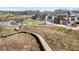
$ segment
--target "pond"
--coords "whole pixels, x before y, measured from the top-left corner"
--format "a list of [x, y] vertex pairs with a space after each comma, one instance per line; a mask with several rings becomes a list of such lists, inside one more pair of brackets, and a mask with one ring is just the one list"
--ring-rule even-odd
[[17, 22], [12, 20], [10, 21], [8, 21], [0, 22], [0, 25], [4, 25], [11, 26], [16, 26], [17, 24]]

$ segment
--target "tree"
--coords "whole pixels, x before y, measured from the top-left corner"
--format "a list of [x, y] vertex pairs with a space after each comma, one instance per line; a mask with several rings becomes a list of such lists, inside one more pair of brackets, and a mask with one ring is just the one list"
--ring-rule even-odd
[[65, 10], [59, 9], [57, 9], [53, 12], [56, 14], [61, 14], [65, 13]]

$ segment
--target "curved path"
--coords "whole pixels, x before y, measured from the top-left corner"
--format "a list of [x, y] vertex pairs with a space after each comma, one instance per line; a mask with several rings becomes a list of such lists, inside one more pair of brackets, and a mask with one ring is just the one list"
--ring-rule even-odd
[[43, 37], [39, 34], [34, 32], [28, 31], [24, 31], [23, 30], [15, 32], [2, 35], [1, 37], [6, 37], [17, 34], [22, 33], [28, 33], [35, 37], [36, 39], [37, 37], [37, 39], [40, 43], [38, 44], [42, 44], [41, 45], [43, 49], [43, 50], [48, 51], [52, 51], [51, 47], [50, 47]]
[[64, 25], [56, 24], [51, 24], [54, 26], [64, 27], [65, 28], [75, 30], [79, 30], [79, 26], [75, 27], [69, 27]]

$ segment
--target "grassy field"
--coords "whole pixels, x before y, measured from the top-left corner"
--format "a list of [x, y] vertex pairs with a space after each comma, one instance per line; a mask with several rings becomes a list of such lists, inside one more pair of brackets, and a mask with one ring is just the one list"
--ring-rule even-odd
[[[79, 31], [71, 30], [71, 29], [66, 29], [66, 28], [58, 27], [58, 26], [51, 26], [51, 25], [39, 25], [39, 26], [35, 26], [35, 25], [34, 26], [25, 26], [23, 27], [23, 30], [26, 30], [26, 31], [34, 31], [39, 33], [42, 34], [44, 36], [44, 38], [46, 38], [46, 40], [50, 45], [52, 47], [52, 49], [55, 48], [55, 50], [57, 50], [57, 51], [62, 51], [63, 49], [64, 51], [73, 51], [73, 50], [76, 50], [77, 51], [78, 50], [79, 51]], [[10, 31], [11, 30], [14, 31], [13, 29], [14, 29], [14, 27], [8, 27], [7, 26], [3, 28], [2, 26], [2, 29], [4, 29], [5, 30], [5, 28], [6, 28], [7, 31]], [[10, 38], [17, 37], [17, 35], [14, 36], [12, 36]], [[21, 37], [25, 37], [21, 35]], [[18, 39], [21, 39], [18, 37]], [[10, 41], [7, 41], [7, 43]], [[5, 40], [7, 40], [7, 38]], [[1, 41], [1, 42], [3, 42]], [[3, 30], [2, 30], [3, 31]], [[18, 35], [19, 35], [19, 34]], [[23, 34], [24, 35], [24, 34]], [[27, 37], [27, 36], [26, 36]], [[28, 38], [29, 38], [29, 37]], [[29, 40], [29, 39], [28, 39]], [[30, 40], [31, 41], [31, 40]]]
[[3, 31], [11, 31], [9, 30], [14, 31], [15, 31], [14, 28], [15, 30], [15, 26], [4, 26], [0, 25], [0, 32]]
[[17, 34], [4, 38], [0, 38], [0, 50], [3, 51], [3, 50], [6, 51], [24, 51], [22, 50], [27, 51], [40, 51], [39, 45], [37, 43], [34, 37], [28, 34], [20, 33], [18, 34]]
[[60, 50], [66, 50], [64, 51], [68, 50], [66, 51], [78, 50], [79, 52], [79, 31], [75, 31], [73, 30], [60, 27], [54, 26], [26, 26], [25, 25], [24, 30], [28, 31], [27, 30], [35, 31], [39, 33], [43, 34], [47, 41], [53, 49], [54, 47], [56, 51], [57, 49], [57, 51]]
[[27, 19], [23, 21], [23, 24], [26, 25], [35, 26], [36, 25], [40, 25], [44, 23], [44, 21], [38, 20]]
[[[12, 35], [4, 38], [0, 37], [0, 51], [4, 51], [2, 50], [7, 51], [24, 51], [22, 50], [27, 51], [40, 51], [39, 45], [36, 40], [36, 38], [28, 34], [23, 33], [19, 33], [19, 34]], [[8, 33], [15, 32], [14, 28], [15, 30], [15, 27], [7, 26], [0, 26], [0, 35], [2, 35], [6, 33]]]

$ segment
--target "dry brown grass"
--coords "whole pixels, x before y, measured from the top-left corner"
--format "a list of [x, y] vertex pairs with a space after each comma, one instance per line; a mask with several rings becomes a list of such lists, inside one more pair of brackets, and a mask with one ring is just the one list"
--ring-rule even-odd
[[23, 51], [21, 50], [28, 51], [40, 51], [39, 45], [37, 43], [34, 37], [28, 34], [21, 33], [19, 34], [14, 35], [4, 38], [0, 38], [0, 50], [3, 51], [3, 50], [6, 51]]
[[[20, 33], [18, 34], [12, 35], [5, 38], [1, 38], [0, 36], [0, 51], [4, 51], [2, 50], [7, 51], [23, 51], [21, 50], [26, 51], [32, 51], [30, 50], [36, 51], [40, 51], [39, 45], [36, 40], [35, 37], [32, 36], [28, 34]], [[15, 31], [15, 29], [14, 31], [15, 27], [3, 26], [0, 27], [1, 29], [0, 30], [1, 30], [0, 34], [3, 34], [3, 32], [8, 33]]]
[[79, 31], [75, 31], [73, 30], [60, 27], [50, 26], [25, 26], [24, 29], [25, 30], [38, 31], [36, 32], [42, 33], [52, 48], [55, 48], [55, 50], [79, 50]]
[[0, 14], [0, 21], [6, 21], [13, 20], [22, 19], [26, 19], [27, 17], [27, 19], [32, 17], [33, 15], [34, 17], [34, 14], [30, 14], [26, 15], [27, 14], [21, 15], [17, 15], [19, 14], [15, 15], [17, 14], [7, 13], [5, 14]]
[[[55, 26], [43, 26], [41, 25], [41, 26], [25, 26], [22, 28], [27, 31], [29, 30], [29, 31], [34, 31], [40, 33], [40, 34], [43, 34], [47, 41], [50, 45], [52, 47], [52, 49], [55, 48], [55, 50], [60, 51], [61, 50], [63, 51], [63, 50], [67, 50], [68, 51], [70, 50], [71, 51], [71, 50], [78, 50], [79, 51], [79, 31], [75, 31], [70, 29], [69, 30], [61, 27], [55, 27]], [[4, 41], [6, 41], [8, 43], [8, 42], [11, 42], [9, 40], [13, 40], [13, 42], [18, 40], [17, 39], [20, 39], [21, 42], [21, 38], [19, 38], [21, 36], [21, 37], [23, 37], [23, 36], [21, 36], [21, 34], [16, 35], [8, 37]], [[5, 27], [5, 29], [4, 30], [8, 30], [8, 31], [11, 30], [11, 31], [15, 31], [13, 30], [15, 27]], [[27, 40], [31, 45], [32, 41], [30, 40], [30, 41], [28, 41], [29, 39]], [[2, 42], [4, 40], [0, 38], [0, 42]], [[17, 37], [17, 39], [14, 39], [14, 37]], [[33, 43], [37, 44], [34, 41]], [[4, 50], [7, 49], [4, 47]], [[30, 38], [26, 35], [26, 37]], [[38, 49], [35, 48], [37, 51]], [[3, 44], [3, 43], [0, 43], [0, 44]], [[11, 45], [14, 45], [11, 43]], [[25, 36], [24, 34], [22, 34], [23, 35]], [[22, 38], [24, 40], [24, 38]], [[15, 45], [16, 43], [14, 43]], [[8, 38], [11, 38], [11, 39]], [[20, 35], [20, 36], [19, 35]], [[19, 36], [19, 37], [18, 36]], [[8, 40], [7, 39], [8, 39]], [[22, 42], [23, 42], [23, 41]], [[31, 42], [30, 41], [31, 41]], [[22, 44], [22, 43], [21, 43]], [[32, 45], [33, 45], [33, 44]], [[18, 45], [17, 45], [18, 46]], [[26, 46], [25, 46], [26, 47]], [[33, 47], [34, 48], [34, 47]]]
[[5, 31], [10, 30], [14, 31], [15, 27], [13, 26], [4, 26], [0, 25], [0, 31], [7, 30]]

